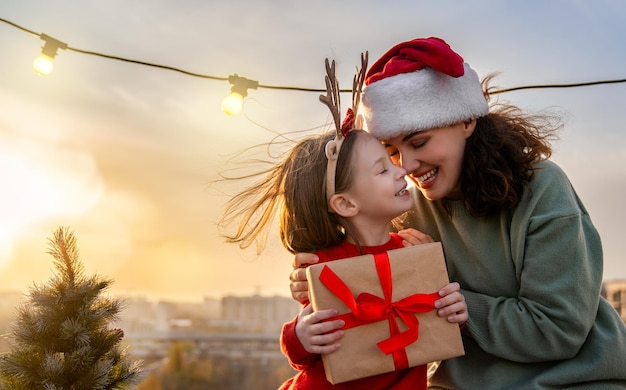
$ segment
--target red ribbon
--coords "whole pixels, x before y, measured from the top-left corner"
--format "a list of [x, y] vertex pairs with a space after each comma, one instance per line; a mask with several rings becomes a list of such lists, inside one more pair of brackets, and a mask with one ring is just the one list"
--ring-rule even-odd
[[[347, 329], [388, 319], [390, 331], [390, 337], [377, 343], [378, 348], [387, 355], [393, 353], [394, 366], [396, 370], [408, 368], [408, 357], [406, 353], [406, 347], [417, 340], [419, 336], [419, 322], [415, 314], [419, 312], [424, 313], [435, 309], [434, 303], [439, 297], [437, 292], [429, 294], [414, 294], [392, 303], [392, 277], [388, 254], [384, 252], [373, 256], [383, 292], [384, 298], [379, 297], [369, 293], [363, 292], [355, 299], [349, 288], [328, 266], [324, 266], [319, 278], [321, 282], [349, 308], [351, 312], [337, 316], [331, 319], [341, 319], [345, 321], [343, 329]], [[409, 327], [404, 332], [400, 332], [397, 321], [397, 316]]]
[[341, 132], [344, 137], [346, 137], [349, 131], [353, 129], [355, 122], [355, 117], [354, 112], [351, 107], [346, 111], [346, 116], [343, 121], [341, 127]]

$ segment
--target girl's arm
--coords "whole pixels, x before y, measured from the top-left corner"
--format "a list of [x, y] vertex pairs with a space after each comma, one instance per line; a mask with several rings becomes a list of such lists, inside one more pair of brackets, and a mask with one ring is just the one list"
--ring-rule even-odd
[[318, 354], [327, 354], [336, 351], [340, 345], [336, 342], [343, 336], [343, 332], [340, 328], [345, 325], [343, 320], [324, 321], [338, 315], [336, 310], [332, 309], [322, 310], [314, 312], [311, 305], [307, 305], [299, 314], [295, 330], [299, 341], [307, 352]]
[[337, 341], [343, 336], [343, 331], [334, 331], [344, 325], [342, 321], [333, 321], [321, 322], [336, 315], [336, 311], [332, 310], [326, 310], [313, 313], [311, 305], [306, 305], [301, 311], [296, 318], [289, 322], [284, 324], [282, 330], [280, 338], [281, 349], [283, 353], [287, 358], [290, 364], [294, 369], [302, 371], [316, 363], [320, 358], [320, 354], [333, 352], [339, 348]]

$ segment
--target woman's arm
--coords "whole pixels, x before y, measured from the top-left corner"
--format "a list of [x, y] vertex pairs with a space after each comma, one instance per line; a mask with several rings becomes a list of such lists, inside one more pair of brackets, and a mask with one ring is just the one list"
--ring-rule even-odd
[[[514, 212], [510, 230], [511, 260], [515, 266], [515, 294], [500, 296], [490, 293], [478, 285], [463, 291], [471, 316], [467, 326], [469, 332], [482, 349], [495, 356], [518, 362], [535, 362], [568, 359], [576, 356], [587, 339], [589, 332], [596, 320], [601, 291], [603, 260], [601, 240], [588, 214], [564, 173], [554, 165], [545, 163], [536, 175], [520, 204]], [[497, 270], [504, 258], [492, 258], [487, 261]], [[490, 257], [486, 251], [483, 256]]]

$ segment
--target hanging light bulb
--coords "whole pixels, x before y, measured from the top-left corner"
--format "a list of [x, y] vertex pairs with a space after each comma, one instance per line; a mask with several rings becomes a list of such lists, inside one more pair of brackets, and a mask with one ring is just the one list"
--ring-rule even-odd
[[38, 74], [42, 75], [46, 75], [52, 72], [53, 68], [53, 59], [56, 55], [58, 49], [66, 49], [68, 45], [65, 43], [58, 40], [47, 35], [42, 33], [40, 36], [41, 39], [45, 41], [41, 54], [36, 58], [33, 64], [35, 70]]
[[230, 75], [228, 79], [229, 83], [233, 85], [231, 88], [231, 92], [222, 102], [222, 109], [228, 116], [234, 116], [240, 113], [242, 109], [243, 100], [247, 95], [247, 91], [249, 88], [253, 89], [257, 89], [258, 85], [258, 81], [251, 80], [241, 77], [236, 74]]
[[243, 100], [244, 96], [240, 95], [240, 93], [232, 92], [222, 100], [222, 108], [223, 112], [230, 116], [234, 116], [239, 114], [241, 112], [243, 104]]

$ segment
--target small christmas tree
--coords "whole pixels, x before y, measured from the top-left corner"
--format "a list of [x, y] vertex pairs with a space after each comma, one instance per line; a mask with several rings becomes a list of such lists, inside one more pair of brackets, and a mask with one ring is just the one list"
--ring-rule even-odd
[[85, 277], [83, 265], [80, 261], [75, 236], [65, 228], [59, 228], [50, 240], [49, 254], [53, 255], [56, 272], [44, 286], [35, 285], [29, 289], [28, 300], [18, 308], [17, 319], [10, 335], [11, 351], [0, 358], [0, 389], [23, 390], [69, 390], [124, 389], [137, 382], [140, 371], [138, 363], [129, 361], [125, 351], [120, 348], [120, 343], [123, 338], [123, 330], [109, 327], [121, 310], [121, 301], [105, 297], [101, 295], [113, 282], [95, 276]]

